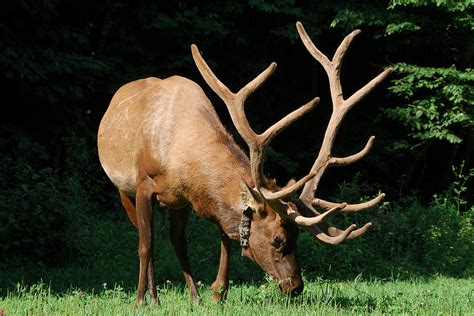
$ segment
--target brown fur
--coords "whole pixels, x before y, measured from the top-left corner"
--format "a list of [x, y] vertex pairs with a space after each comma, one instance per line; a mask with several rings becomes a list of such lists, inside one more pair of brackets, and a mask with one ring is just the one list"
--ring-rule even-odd
[[[228, 269], [230, 240], [239, 240], [239, 226], [241, 214], [240, 185], [242, 181], [252, 185], [249, 160], [224, 128], [210, 102], [198, 85], [185, 78], [174, 76], [163, 80], [152, 78], [134, 81], [121, 87], [114, 96], [100, 124], [98, 135], [99, 158], [106, 173], [119, 190], [123, 204], [131, 221], [139, 230], [139, 246], [140, 268], [137, 302], [143, 304], [147, 280], [151, 291], [153, 301], [158, 302], [154, 285], [152, 249], [152, 234], [153, 202], [158, 202], [169, 207], [172, 219], [170, 236], [184, 274], [193, 301], [198, 302], [199, 298], [187, 256], [185, 232], [187, 212], [183, 209], [191, 204], [198, 215], [217, 223], [222, 231], [221, 260], [217, 277], [213, 285], [213, 300], [225, 299], [228, 286]], [[267, 205], [260, 201], [253, 215], [249, 245], [244, 254], [255, 261], [268, 273], [277, 279], [286, 293], [299, 293], [302, 288], [299, 266], [295, 255], [296, 243], [296, 228], [283, 225], [278, 215]], [[273, 245], [275, 236], [283, 240], [283, 246], [277, 247]]]

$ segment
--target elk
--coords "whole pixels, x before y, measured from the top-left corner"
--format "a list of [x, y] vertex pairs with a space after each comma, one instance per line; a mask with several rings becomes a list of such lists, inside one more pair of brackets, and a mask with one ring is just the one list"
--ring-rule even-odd
[[[314, 196], [321, 178], [328, 167], [347, 165], [360, 159], [369, 152], [374, 142], [374, 135], [359, 153], [343, 158], [332, 156], [331, 149], [342, 120], [349, 110], [379, 84], [392, 70], [388, 68], [348, 98], [344, 100], [340, 77], [341, 64], [351, 42], [360, 31], [354, 31], [344, 38], [331, 61], [316, 48], [300, 22], [296, 22], [296, 27], [306, 48], [323, 67], [329, 79], [333, 111], [319, 152], [309, 173], [298, 181], [294, 181], [282, 188], [277, 187], [273, 181], [266, 178], [263, 172], [265, 150], [271, 140], [279, 133], [317, 105], [319, 101], [317, 97], [290, 113], [259, 135], [254, 132], [245, 116], [244, 105], [246, 100], [275, 70], [277, 63], [273, 63], [236, 93], [231, 92], [216, 76], [203, 59], [196, 45], [191, 46], [193, 59], [200, 73], [208, 85], [225, 103], [233, 123], [249, 148], [249, 157], [240, 149], [223, 126], [211, 103], [201, 88], [191, 80], [176, 75], [165, 79], [148, 78], [127, 83], [116, 92], [100, 124], [98, 132], [98, 152], [102, 167], [119, 192], [121, 200], [129, 218], [139, 233], [139, 270], [137, 304], [144, 304], [147, 284], [153, 303], [158, 303], [154, 277], [153, 248], [153, 207], [157, 203], [168, 208], [170, 215], [170, 238], [184, 275], [193, 303], [200, 300], [188, 258], [185, 231], [189, 204], [198, 215], [217, 224], [221, 232], [221, 249], [219, 266], [216, 278], [212, 285], [212, 300], [219, 301], [225, 299], [228, 289], [229, 256], [232, 240], [240, 240], [243, 255], [253, 260], [267, 273], [277, 280], [282, 291], [289, 295], [297, 295], [304, 289], [296, 253], [298, 226], [306, 229], [317, 239], [325, 243], [334, 244], [360, 236], [370, 228], [371, 222], [358, 229], [354, 223], [343, 231], [326, 222], [334, 213], [357, 211], [371, 207], [383, 200], [383, 193], [368, 202], [355, 204], [329, 202]], [[302, 188], [299, 198], [293, 195]]]

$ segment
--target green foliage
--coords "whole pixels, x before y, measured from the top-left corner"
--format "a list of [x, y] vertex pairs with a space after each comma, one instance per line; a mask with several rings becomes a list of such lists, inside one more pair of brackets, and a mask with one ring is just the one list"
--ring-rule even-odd
[[421, 27], [411, 22], [404, 22], [400, 23], [393, 23], [389, 24], [386, 26], [385, 35], [387, 36], [398, 33], [414, 32], [418, 31], [422, 28]]
[[[460, 143], [462, 139], [458, 130], [474, 125], [474, 95], [472, 87], [474, 83], [474, 71], [467, 69], [463, 71], [458, 70], [454, 67], [444, 68], [423, 67], [401, 63], [393, 67], [402, 77], [392, 81], [391, 91], [405, 101], [403, 105], [385, 109], [384, 112], [387, 116], [400, 122], [410, 130], [409, 136], [418, 142], [433, 140], [446, 140], [451, 143]], [[398, 147], [405, 146], [400, 142], [394, 144]]]
[[402, 6], [407, 7], [407, 6], [420, 7], [432, 5], [443, 8], [449, 11], [466, 11], [474, 6], [473, 2], [470, 0], [459, 0], [455, 1], [447, 0], [390, 0], [389, 8], [393, 9], [398, 6]]
[[231, 31], [225, 21], [221, 21], [216, 14], [211, 13], [206, 15], [199, 11], [195, 6], [182, 12], [176, 12], [176, 15], [170, 16], [165, 13], [161, 13], [150, 23], [150, 27], [166, 30], [166, 29], [195, 28], [195, 32], [203, 36], [208, 36], [218, 40], [221, 40], [228, 36]]
[[[406, 31], [417, 32], [421, 35], [426, 38], [431, 34], [436, 34], [441, 39], [440, 43], [448, 44], [452, 50], [454, 46], [459, 50], [459, 46], [470, 46], [464, 39], [467, 34], [474, 29], [474, 21], [472, 18], [472, 11], [474, 4], [471, 0], [459, 1], [435, 0], [391, 0], [388, 9], [399, 18], [391, 20], [391, 24], [386, 27], [385, 36], [398, 35], [406, 35]], [[423, 41], [423, 45], [427, 44], [430, 46], [434, 44]], [[400, 12], [404, 14], [396, 14]]]
[[3, 202], [0, 214], [0, 244], [2, 260], [12, 259], [20, 255], [33, 258], [48, 257], [55, 249], [64, 247], [65, 240], [61, 236], [60, 228], [64, 225], [66, 215], [62, 213], [60, 209], [50, 205], [57, 205], [56, 198], [60, 195], [59, 182], [55, 173], [51, 168], [38, 168], [32, 165], [33, 161], [44, 160], [47, 156], [43, 148], [32, 144], [27, 139], [19, 139], [17, 146], [14, 150], [1, 158], [1, 187], [0, 195]]
[[0, 213], [0, 246], [1, 254], [0, 261], [21, 261], [34, 259], [41, 262], [58, 264], [68, 262], [72, 253], [78, 250], [73, 246], [75, 232], [83, 226], [86, 213], [92, 214], [97, 211], [99, 199], [94, 198], [94, 193], [99, 190], [94, 180], [95, 176], [91, 170], [98, 170], [87, 161], [91, 156], [85, 147], [84, 140], [73, 136], [64, 138], [65, 144], [65, 163], [67, 173], [60, 175], [60, 171], [49, 167], [50, 158], [44, 147], [27, 138], [21, 137], [12, 138], [1, 144], [1, 151], [7, 153], [0, 158], [0, 197], [4, 202], [4, 207]]
[[[450, 185], [448, 189], [448, 194], [445, 194], [445, 202], [443, 203], [454, 203], [457, 207], [458, 212], [464, 211], [464, 207], [468, 206], [468, 202], [465, 195], [468, 193], [468, 184], [470, 179], [474, 178], [474, 168], [472, 168], [465, 173], [465, 162], [463, 161], [458, 167], [452, 166], [452, 170], [454, 175], [454, 181]], [[472, 209], [474, 206], [471, 206], [471, 211]], [[446, 200], [448, 198], [449, 196], [449, 200]]]
[[[415, 275], [428, 275], [439, 274], [457, 276], [467, 275], [471, 277], [474, 270], [474, 213], [472, 208], [466, 212], [459, 212], [459, 205], [465, 205], [467, 196], [462, 195], [466, 190], [465, 184], [470, 177], [467, 175], [458, 176], [461, 180], [455, 183], [443, 194], [434, 196], [428, 205], [424, 205], [413, 195], [397, 201], [386, 201], [376, 210], [359, 213], [344, 213], [333, 217], [337, 227], [344, 228], [355, 222], [360, 226], [369, 221], [374, 224], [373, 228], [363, 236], [343, 243], [337, 246], [320, 246], [306, 233], [301, 234], [299, 242], [301, 263], [307, 277], [314, 278], [322, 275], [326, 277], [345, 278], [362, 273], [366, 276], [388, 277], [395, 276], [406, 278]], [[352, 182], [343, 184], [334, 200], [358, 203], [369, 198], [362, 199], [366, 191], [366, 185], [359, 183], [357, 176]]]
[[0, 252], [2, 261], [8, 260], [12, 261], [19, 258], [46, 259], [50, 258], [56, 260], [58, 255], [67, 243], [67, 230], [63, 229], [68, 226], [68, 214], [62, 209], [66, 206], [61, 198], [63, 188], [55, 171], [43, 165], [48, 156], [42, 147], [24, 138], [20, 138], [9, 153], [2, 155], [0, 164], [1, 172], [0, 198], [4, 201], [2, 210], [0, 214]]
[[302, 14], [301, 8], [295, 6], [295, 0], [280, 0], [276, 1], [254, 0], [249, 0], [249, 5], [255, 8], [259, 11], [267, 13], [281, 13], [298, 16]]
[[[76, 102], [84, 98], [86, 93], [94, 90], [94, 87], [97, 83], [96, 74], [103, 74], [109, 70], [109, 66], [93, 57], [94, 56], [85, 56], [75, 53], [58, 52], [50, 48], [40, 49], [28, 49], [17, 47], [7, 47], [0, 56], [0, 65], [5, 71], [4, 76], [9, 79], [23, 78], [30, 85], [34, 85], [31, 90], [34, 94], [34, 96], [53, 104], [63, 102], [67, 99], [72, 102]], [[87, 80], [77, 76], [77, 73], [85, 76]]]
[[[5, 22], [0, 30], [1, 37], [0, 44], [2, 51], [0, 55], [0, 69], [2, 69], [2, 77], [12, 80], [21, 80], [21, 85], [26, 88], [23, 92], [53, 104], [60, 102], [65, 105], [65, 101], [76, 102], [95, 90], [99, 82], [111, 70], [109, 62], [97, 58], [90, 50], [91, 43], [87, 33], [87, 29], [81, 29], [71, 25], [54, 25], [59, 15], [58, 9], [61, 1], [22, 1], [11, 6], [6, 12]], [[31, 27], [31, 19], [36, 20], [37, 27]], [[16, 17], [18, 18], [11, 22]]]
[[430, 206], [429, 218], [425, 221], [427, 227], [424, 233], [424, 239], [427, 243], [424, 248], [427, 252], [426, 257], [430, 260], [427, 264], [434, 269], [437, 267], [459, 273], [463, 271], [473, 274], [474, 270], [474, 265], [466, 265], [466, 262], [474, 262], [474, 206], [469, 204], [466, 194], [468, 181], [474, 176], [474, 168], [465, 172], [463, 163], [458, 167], [453, 167], [454, 180], [444, 194], [434, 196]]
[[329, 27], [336, 28], [341, 28], [348, 32], [363, 25], [366, 25], [374, 27], [379, 27], [384, 26], [386, 22], [387, 14], [382, 6], [376, 5], [370, 5], [363, 3], [359, 3], [349, 7], [345, 6], [336, 12], [337, 13], [332, 20]]
[[[339, 3], [330, 4], [336, 13], [331, 22], [330, 27], [343, 28], [346, 32], [353, 29], [368, 26], [372, 27], [376, 33], [376, 37], [388, 37], [392, 39], [391, 46], [396, 46], [409, 44], [417, 45], [415, 41], [411, 41], [409, 37], [393, 43], [394, 35], [405, 35], [410, 32], [412, 36], [418, 35], [418, 40], [422, 39], [421, 44], [426, 44], [425, 35], [432, 34], [435, 29], [440, 31], [437, 35], [450, 41], [456, 41], [460, 40], [456, 33], [474, 29], [474, 24], [471, 12], [474, 6], [473, 2], [469, 0], [461, 1], [434, 0], [393, 0], [388, 2], [386, 1], [357, 2], [350, 5]], [[443, 33], [448, 30], [451, 34]]]

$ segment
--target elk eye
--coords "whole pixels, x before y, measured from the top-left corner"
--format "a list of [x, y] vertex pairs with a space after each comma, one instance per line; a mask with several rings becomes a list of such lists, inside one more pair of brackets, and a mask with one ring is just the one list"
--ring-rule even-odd
[[275, 235], [273, 239], [273, 243], [272, 241], [273, 246], [277, 247], [275, 248], [279, 248], [281, 247], [283, 243], [283, 239], [280, 236], [276, 235]]

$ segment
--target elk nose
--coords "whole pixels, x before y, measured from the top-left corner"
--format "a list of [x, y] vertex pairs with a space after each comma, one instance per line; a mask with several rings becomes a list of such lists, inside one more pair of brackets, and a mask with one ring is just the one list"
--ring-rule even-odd
[[296, 296], [300, 294], [303, 290], [303, 282], [299, 276], [293, 276], [283, 279], [280, 283], [280, 287], [282, 291], [286, 294], [290, 296]]

